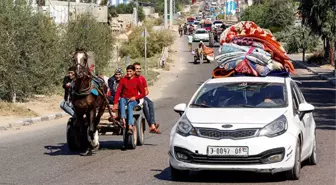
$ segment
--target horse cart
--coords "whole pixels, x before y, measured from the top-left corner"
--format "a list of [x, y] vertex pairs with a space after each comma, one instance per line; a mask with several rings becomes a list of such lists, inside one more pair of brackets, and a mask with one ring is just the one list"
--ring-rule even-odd
[[[108, 116], [109, 116], [107, 108], [104, 114], [100, 123], [98, 126], [98, 132], [102, 135], [106, 135], [106, 133], [110, 133], [113, 135], [123, 135], [124, 146], [125, 146], [130, 149], [135, 149], [137, 145], [141, 147], [144, 143], [144, 138], [146, 127], [146, 123], [145, 118], [143, 112], [143, 100], [140, 100], [140, 102], [138, 106], [134, 107], [133, 111], [134, 115], [133, 116], [134, 128], [133, 135], [129, 135], [127, 134], [127, 130], [120, 127], [119, 125], [109, 121]], [[120, 120], [116, 120], [120, 122], [122, 121]]]
[[[135, 149], [137, 145], [140, 146], [144, 144], [144, 138], [146, 127], [146, 123], [142, 109], [143, 107], [142, 103], [138, 103], [140, 104], [134, 108], [134, 113], [133, 117], [134, 123], [134, 128], [132, 136], [128, 134], [128, 124], [125, 129], [121, 123], [123, 122], [118, 118], [112, 121], [108, 118], [109, 114], [109, 107], [107, 107], [103, 116], [98, 126], [98, 129], [95, 134], [95, 138], [99, 139], [98, 138], [98, 134], [104, 135], [109, 132], [113, 135], [123, 135], [123, 148], [128, 149]], [[85, 150], [89, 144], [89, 140], [87, 136], [87, 131], [80, 127], [75, 125], [73, 118], [69, 118], [67, 125], [67, 131], [66, 136], [68, 147], [70, 151], [74, 151]], [[116, 114], [112, 113], [114, 115]]]
[[210, 62], [210, 60], [204, 55], [202, 51], [200, 52], [199, 53], [198, 48], [196, 48], [196, 49], [192, 51], [192, 55], [194, 56], [194, 64], [196, 64], [198, 60], [201, 64], [202, 63], [204, 62], [204, 58], [209, 64]]

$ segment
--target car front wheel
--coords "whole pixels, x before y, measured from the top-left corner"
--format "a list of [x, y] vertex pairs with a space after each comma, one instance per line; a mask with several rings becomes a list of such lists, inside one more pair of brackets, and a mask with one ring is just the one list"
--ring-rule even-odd
[[292, 169], [286, 172], [286, 176], [288, 180], [298, 180], [300, 178], [301, 162], [301, 144], [299, 139], [298, 139], [295, 150], [295, 158], [294, 165]]

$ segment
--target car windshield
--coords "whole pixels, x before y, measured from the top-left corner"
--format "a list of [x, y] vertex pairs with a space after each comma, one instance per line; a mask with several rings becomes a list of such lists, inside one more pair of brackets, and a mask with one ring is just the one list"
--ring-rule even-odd
[[197, 29], [196, 34], [204, 34], [208, 32], [205, 30], [198, 30]]
[[204, 24], [204, 27], [211, 27], [213, 25], [211, 24]]
[[208, 84], [204, 85], [192, 102], [191, 107], [198, 108], [234, 108], [232, 107], [241, 108], [278, 108], [287, 106], [287, 102], [286, 89], [284, 84], [278, 83], [254, 82], [240, 82], [238, 83], [220, 83]]

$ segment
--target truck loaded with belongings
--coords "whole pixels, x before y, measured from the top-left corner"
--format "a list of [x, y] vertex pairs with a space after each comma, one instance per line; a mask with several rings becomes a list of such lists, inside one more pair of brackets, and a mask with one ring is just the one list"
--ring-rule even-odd
[[221, 46], [219, 50], [219, 55], [215, 57], [215, 58], [219, 66], [215, 68], [212, 73], [213, 78], [227, 77], [240, 75], [261, 76], [289, 76], [289, 72], [295, 74], [295, 70], [293, 65], [282, 46], [276, 40], [270, 31], [261, 28], [251, 21], [242, 21], [226, 29], [221, 35], [220, 42]]

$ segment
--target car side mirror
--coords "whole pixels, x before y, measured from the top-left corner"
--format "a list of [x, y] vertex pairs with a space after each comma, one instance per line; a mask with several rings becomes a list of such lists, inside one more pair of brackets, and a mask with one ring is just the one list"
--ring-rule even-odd
[[300, 104], [299, 105], [299, 111], [298, 109], [300, 116], [300, 120], [302, 120], [302, 119], [306, 113], [310, 113], [314, 111], [315, 107], [314, 109], [314, 106], [308, 103], [302, 103]]
[[305, 113], [309, 113], [313, 112], [315, 108], [314, 107], [314, 106], [308, 103], [303, 103], [299, 104], [299, 112]]
[[174, 107], [174, 111], [180, 114], [180, 116], [183, 114], [186, 108], [186, 104], [184, 103], [180, 103], [182, 104], [179, 104]]

